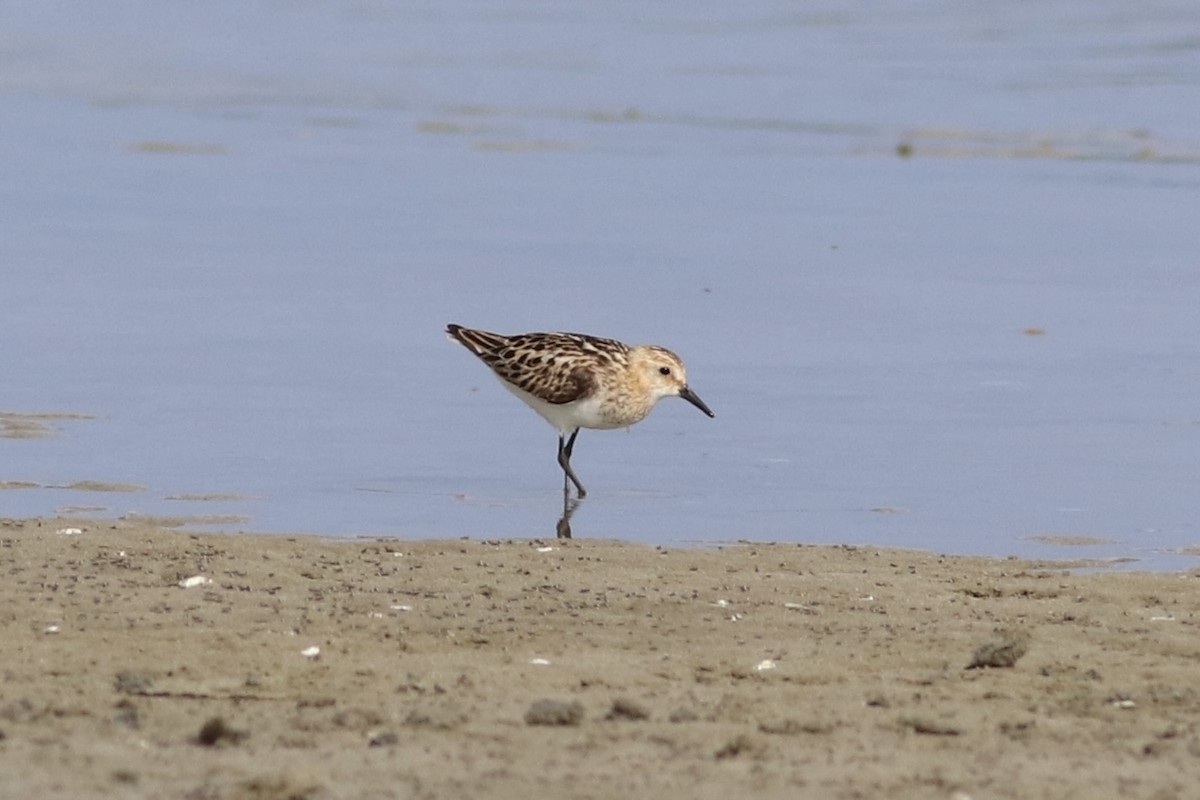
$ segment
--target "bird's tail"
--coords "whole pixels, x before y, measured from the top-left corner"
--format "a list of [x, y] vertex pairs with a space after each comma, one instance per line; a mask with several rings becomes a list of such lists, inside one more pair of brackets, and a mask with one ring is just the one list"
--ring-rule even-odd
[[479, 357], [484, 357], [495, 353], [507, 345], [507, 338], [502, 335], [481, 330], [466, 328], [456, 324], [448, 324], [446, 330], [448, 336], [461, 344]]

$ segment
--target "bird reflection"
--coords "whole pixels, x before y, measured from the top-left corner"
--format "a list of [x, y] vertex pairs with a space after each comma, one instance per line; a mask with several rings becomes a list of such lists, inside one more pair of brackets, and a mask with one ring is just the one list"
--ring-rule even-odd
[[572, 497], [566, 486], [564, 486], [563, 499], [563, 513], [556, 526], [556, 534], [558, 539], [568, 539], [572, 538], [572, 532], [570, 522], [573, 515], [581, 503], [581, 498], [577, 497]]

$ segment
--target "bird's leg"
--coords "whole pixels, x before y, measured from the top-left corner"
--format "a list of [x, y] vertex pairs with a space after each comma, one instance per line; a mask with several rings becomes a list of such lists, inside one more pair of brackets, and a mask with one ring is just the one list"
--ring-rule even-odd
[[[571, 517], [580, 503], [580, 499], [586, 495], [586, 491], [574, 473], [569, 462], [574, 442], [579, 429], [576, 429], [567, 440], [560, 436], [558, 458], [564, 472], [563, 491], [563, 513], [556, 527], [557, 538], [573, 538], [570, 523]], [[579, 493], [578, 498], [571, 499], [568, 481], [573, 481]]]
[[566, 507], [569, 496], [569, 485], [564, 452], [565, 448], [565, 438], [560, 434], [558, 446], [558, 462], [563, 470], [563, 492], [564, 514]]
[[580, 498], [586, 497], [587, 492], [575, 474], [570, 464], [571, 453], [579, 431], [577, 427], [572, 433], [569, 438], [564, 441], [564, 437], [560, 435], [559, 440], [558, 462], [564, 471], [564, 494], [568, 491], [567, 481], [568, 477], [576, 488]]

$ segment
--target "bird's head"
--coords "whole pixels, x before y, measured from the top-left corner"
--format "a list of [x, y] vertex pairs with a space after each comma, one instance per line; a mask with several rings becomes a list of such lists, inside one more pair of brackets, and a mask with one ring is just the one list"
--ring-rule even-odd
[[678, 356], [667, 349], [651, 345], [643, 345], [632, 349], [631, 360], [639, 377], [655, 400], [671, 396], [678, 396], [688, 401], [710, 417], [715, 416], [705, 403], [689, 388], [684, 364]]

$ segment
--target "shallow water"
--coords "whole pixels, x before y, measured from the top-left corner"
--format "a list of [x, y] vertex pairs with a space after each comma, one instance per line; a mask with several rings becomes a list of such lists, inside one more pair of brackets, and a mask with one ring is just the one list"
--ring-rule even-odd
[[[2, 411], [87, 413], [95, 419], [48, 420], [57, 438], [0, 438], [0, 481], [32, 485], [0, 491], [0, 515], [23, 516], [85, 506], [85, 513], [245, 517], [225, 528], [417, 537], [551, 536], [561, 501], [554, 432], [441, 333], [450, 321], [507, 332], [564, 328], [665, 345], [680, 353], [715, 419], [671, 401], [630, 432], [582, 432], [574, 464], [592, 493], [573, 520], [575, 534], [667, 543], [761, 539], [885, 544], [963, 553], [1133, 559], [1153, 569], [1195, 566], [1179, 549], [1199, 546], [1197, 487], [1200, 442], [1196, 196], [1200, 183], [1200, 19], [1190, 3], [951, 4], [697, 5], [666, 11], [635, 4], [187, 4], [59, 2], [5, 9], [0, 34], [0, 97], [4, 105], [0, 230]], [[135, 485], [134, 493], [59, 488], [82, 480]]]

